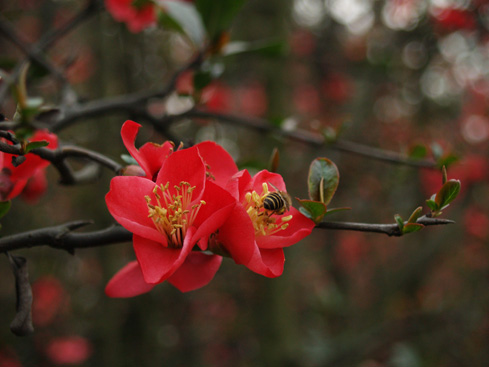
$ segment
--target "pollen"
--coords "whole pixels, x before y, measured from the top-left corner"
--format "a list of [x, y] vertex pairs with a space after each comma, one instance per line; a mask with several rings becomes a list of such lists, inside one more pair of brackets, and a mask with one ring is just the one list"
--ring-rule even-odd
[[254, 226], [256, 237], [273, 235], [288, 228], [290, 220], [292, 220], [293, 215], [278, 215], [264, 208], [264, 202], [266, 197], [270, 195], [270, 191], [267, 183], [263, 183], [262, 188], [262, 192], [260, 195], [255, 191], [246, 192], [243, 204]]
[[193, 223], [201, 207], [207, 203], [202, 200], [197, 203], [193, 203], [192, 196], [195, 186], [191, 186], [188, 182], [183, 181], [178, 185], [174, 185], [171, 193], [169, 181], [164, 185], [155, 186], [153, 190], [155, 203], [150, 196], [145, 196], [146, 203], [148, 208], [148, 217], [152, 219], [156, 229], [161, 233], [167, 237], [168, 247], [173, 248], [179, 248], [183, 247], [184, 239], [188, 229]]

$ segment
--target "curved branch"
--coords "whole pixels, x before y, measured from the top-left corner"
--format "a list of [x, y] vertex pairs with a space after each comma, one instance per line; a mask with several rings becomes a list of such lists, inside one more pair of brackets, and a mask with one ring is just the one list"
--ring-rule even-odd
[[[398, 223], [388, 224], [370, 224], [366, 223], [346, 222], [322, 222], [318, 224], [317, 223], [316, 228], [326, 229], [341, 230], [348, 230], [366, 232], [382, 233], [391, 236], [402, 236], [403, 234], [399, 228]], [[431, 218], [424, 216], [418, 219], [416, 223], [426, 226], [439, 225], [452, 224], [456, 222], [446, 219]]]
[[186, 118], [192, 118], [215, 119], [221, 122], [235, 125], [256, 130], [256, 131], [266, 133], [271, 133], [313, 146], [328, 146], [341, 151], [379, 160], [389, 163], [400, 164], [416, 167], [433, 168], [437, 167], [436, 162], [431, 160], [413, 159], [399, 153], [376, 148], [340, 139], [332, 142], [327, 141], [322, 135], [309, 132], [305, 130], [287, 130], [271, 125], [268, 121], [258, 118], [250, 118], [227, 114], [204, 111], [196, 109], [195, 108], [178, 115], [170, 115], [165, 117], [160, 121], [165, 125]]
[[113, 226], [100, 230], [91, 232], [77, 233], [72, 231], [92, 223], [91, 221], [73, 221], [61, 225], [49, 227], [8, 236], [0, 238], [0, 252], [3, 252], [46, 245], [58, 249], [62, 249], [67, 251], [73, 253], [76, 248], [85, 248], [101, 246], [131, 241], [132, 239], [132, 233], [120, 226]]

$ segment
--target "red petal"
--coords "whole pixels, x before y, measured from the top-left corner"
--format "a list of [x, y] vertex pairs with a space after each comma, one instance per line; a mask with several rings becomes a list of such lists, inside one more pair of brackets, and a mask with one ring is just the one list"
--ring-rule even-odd
[[147, 178], [152, 179], [155, 174], [156, 174], [171, 151], [172, 147], [172, 144], [168, 142], [160, 146], [155, 144], [149, 143], [144, 144], [139, 151], [135, 146], [135, 142], [139, 129], [141, 125], [128, 119], [123, 125], [121, 129], [121, 137], [126, 148], [130, 154], [138, 163], [145, 172]]
[[228, 182], [226, 186], [226, 190], [230, 192], [238, 201], [241, 201], [246, 193], [251, 187], [251, 182], [252, 178], [247, 169], [240, 171], [234, 175]]
[[32, 203], [36, 203], [44, 192], [46, 191], [48, 185], [46, 177], [44, 170], [38, 170], [28, 181], [22, 193], [22, 198], [28, 202]]
[[[48, 166], [50, 162], [41, 158], [34, 154], [30, 153], [25, 156], [26, 160], [22, 164], [17, 167], [13, 167], [11, 163], [12, 155], [6, 154], [4, 158], [6, 165], [12, 172], [11, 178], [13, 182], [19, 179], [27, 179], [34, 175], [37, 170], [42, 169]], [[41, 141], [46, 141], [50, 144], [46, 147], [52, 149], [56, 149], [58, 146], [57, 135], [42, 130], [38, 130], [29, 140], [30, 142]]]
[[105, 288], [106, 296], [118, 298], [133, 297], [150, 291], [154, 286], [153, 284], [149, 284], [145, 282], [139, 265], [137, 261], [132, 261], [125, 266], [114, 275]]
[[256, 245], [255, 242], [254, 228], [249, 216], [241, 205], [238, 205], [234, 207], [233, 211], [224, 225], [219, 230], [218, 239], [223, 245], [237, 264], [247, 264], [251, 259], [255, 250]]
[[186, 292], [198, 289], [206, 285], [211, 281], [221, 265], [222, 257], [215, 255], [208, 255], [196, 252], [191, 252], [183, 264], [172, 276], [168, 278], [168, 282], [181, 291]]
[[200, 156], [196, 147], [189, 148], [177, 151], [170, 155], [165, 161], [157, 176], [156, 183], [165, 185], [168, 181], [170, 184], [169, 191], [171, 192], [174, 190], [173, 185], [177, 185], [183, 182], [187, 182], [196, 187], [193, 192], [193, 200], [199, 200], [205, 185], [206, 175], [206, 169], [202, 159]]
[[271, 236], [259, 236], [256, 240], [259, 247], [263, 249], [264, 248], [270, 249], [288, 247], [298, 242], [310, 234], [315, 226], [315, 223], [310, 219], [301, 214], [297, 209], [291, 207], [289, 212], [288, 212], [282, 216], [293, 215], [293, 219], [288, 222], [289, 226], [284, 230], [282, 230]]
[[262, 170], [256, 174], [253, 178], [252, 183], [252, 189], [258, 193], [262, 193], [262, 184], [267, 183], [270, 191], [277, 191], [272, 187], [270, 187], [270, 184], [274, 185], [278, 190], [282, 191], [286, 191], [285, 184], [281, 175], [267, 171], [268, 170]]
[[165, 280], [170, 276], [181, 266], [192, 249], [195, 242], [191, 242], [195, 230], [192, 226], [187, 232], [184, 242], [183, 247], [179, 249], [174, 249], [165, 247], [160, 243], [143, 238], [136, 235], [133, 236], [133, 246], [144, 277], [145, 281], [152, 284], [161, 282]]
[[284, 265], [285, 259], [284, 254], [282, 249], [260, 249], [256, 246], [252, 258], [246, 266], [251, 270], [257, 273], [271, 278], [280, 276], [283, 272]]
[[152, 220], [148, 216], [148, 207], [145, 199], [145, 195], [149, 195], [154, 202], [154, 194], [152, 193], [155, 183], [145, 178], [133, 176], [118, 176], [111, 180], [109, 193], [105, 197], [106, 203], [110, 213], [120, 224], [130, 231], [140, 236], [166, 245], [166, 237], [157, 231]]
[[205, 163], [208, 167], [209, 171], [213, 177], [212, 181], [221, 187], [225, 187], [228, 181], [238, 170], [236, 165], [233, 159], [225, 149], [213, 142], [207, 141], [197, 144], [196, 146]]
[[236, 201], [228, 192], [212, 182], [210, 180], [206, 185], [202, 198], [206, 204], [202, 205], [196, 218], [193, 225], [198, 228], [194, 236], [194, 240], [197, 241], [203, 237], [207, 237], [216, 231], [229, 217], [236, 203]]

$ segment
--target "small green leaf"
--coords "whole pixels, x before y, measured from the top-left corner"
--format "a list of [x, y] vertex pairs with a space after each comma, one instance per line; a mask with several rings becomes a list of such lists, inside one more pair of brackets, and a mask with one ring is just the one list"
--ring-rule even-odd
[[339, 184], [339, 173], [335, 164], [327, 158], [316, 158], [310, 165], [308, 180], [308, 190], [310, 199], [314, 201], [319, 201], [327, 205], [329, 204]]
[[199, 71], [194, 73], [193, 80], [194, 88], [197, 90], [201, 90], [207, 86], [212, 82], [213, 78], [213, 77], [210, 71]]
[[434, 200], [430, 199], [426, 200], [426, 203], [431, 210], [432, 212], [436, 211], [440, 209], [438, 205]]
[[127, 154], [121, 154], [121, 159], [126, 163], [129, 165], [139, 165], [137, 161], [131, 156]]
[[437, 193], [435, 197], [435, 201], [439, 208], [443, 208], [455, 199], [460, 191], [461, 185], [460, 181], [452, 179], [445, 182]]
[[427, 147], [421, 144], [416, 144], [418, 145], [415, 145], [411, 148], [409, 153], [409, 157], [413, 159], [421, 159], [426, 157], [427, 155]]
[[405, 234], [416, 232], [424, 228], [424, 225], [423, 225], [419, 223], [409, 223], [405, 224], [402, 230], [402, 233]]
[[399, 214], [395, 214], [397, 215], [394, 215], [394, 218], [401, 232], [403, 232], [404, 224], [404, 222], [402, 218]]
[[448, 167], [459, 160], [460, 159], [456, 156], [452, 154], [448, 154], [437, 159], [437, 166], [440, 167], [446, 166]]
[[42, 140], [44, 141], [38, 141], [30, 142], [26, 145], [24, 150], [25, 154], [29, 153], [31, 150], [44, 147], [49, 145], [49, 143], [50, 142]]
[[222, 53], [223, 56], [230, 56], [242, 54], [256, 54], [260, 56], [271, 57], [277, 57], [285, 55], [287, 51], [287, 47], [286, 43], [282, 41], [277, 41], [264, 40], [260, 41], [251, 42], [239, 41], [235, 41], [231, 42], [224, 46]]
[[11, 207], [11, 201], [3, 201], [5, 202], [0, 202], [0, 218], [4, 217], [7, 214]]
[[326, 205], [322, 203], [317, 201], [305, 200], [296, 198], [299, 202], [302, 207], [298, 210], [303, 214], [314, 221], [315, 223], [319, 223], [322, 219], [326, 213], [326, 209], [327, 209]]
[[420, 206], [413, 211], [408, 220], [408, 223], [416, 223], [419, 218], [421, 217], [423, 208]]

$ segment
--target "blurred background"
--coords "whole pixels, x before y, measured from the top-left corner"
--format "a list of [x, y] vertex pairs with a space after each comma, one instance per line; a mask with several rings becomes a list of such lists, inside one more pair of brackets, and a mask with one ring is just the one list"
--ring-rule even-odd
[[[350, 366], [368, 367], [489, 366], [489, 188], [488, 184], [489, 112], [489, 2], [482, 0], [248, 0], [231, 25], [230, 40], [275, 44], [272, 49], [214, 58], [203, 65], [216, 76], [203, 90], [199, 108], [215, 113], [258, 118], [285, 129], [337, 134], [346, 141], [401, 153], [414, 158], [448, 162], [448, 177], [462, 180], [462, 192], [442, 216], [457, 221], [453, 226], [431, 227], [399, 239], [383, 235], [315, 229], [310, 237], [287, 249], [284, 275], [275, 279], [264, 278], [226, 258], [210, 285], [184, 295], [165, 282], [146, 295], [130, 299], [110, 299], [103, 294], [106, 282], [134, 256], [130, 243], [80, 250], [73, 255], [44, 246], [16, 252], [27, 258], [34, 296], [33, 315], [35, 334], [20, 339], [8, 330], [15, 313], [15, 282], [6, 256], [0, 258], [0, 367], [72, 365], [81, 366]], [[256, 171], [267, 168], [273, 147], [280, 149], [279, 171], [293, 197], [307, 198], [307, 168], [314, 157], [327, 157], [337, 163], [341, 182], [330, 206], [353, 208], [326, 219], [375, 223], [394, 223], [394, 213], [406, 217], [421, 204], [441, 187], [441, 174], [436, 170], [388, 163], [338, 150], [334, 145], [320, 147], [212, 119], [184, 119], [174, 122], [165, 137], [136, 115], [118, 110], [101, 116], [83, 118], [57, 132], [61, 141], [101, 152], [122, 163], [120, 156], [127, 153], [120, 138], [120, 127], [127, 118], [143, 123], [137, 145], [150, 141], [161, 143], [170, 137], [188, 143], [214, 139], [231, 153], [240, 167]], [[135, 35], [102, 9], [52, 46], [46, 56], [65, 73], [80, 102], [161, 88], [194, 53], [182, 35], [152, 26]], [[58, 172], [48, 167], [49, 190], [35, 203], [16, 198], [8, 215], [2, 219], [1, 236], [82, 219], [95, 221], [87, 230], [103, 229], [114, 222], [103, 201], [114, 173], [102, 169], [99, 180], [83, 186], [69, 187], [58, 185]], [[0, 22], [8, 22], [27, 45], [37, 42], [45, 33], [66, 22], [86, 5], [80, 0], [2, 0]], [[58, 82], [40, 67], [30, 67], [29, 96], [41, 96], [47, 104], [56, 105], [67, 102]], [[151, 101], [149, 111], [156, 119], [167, 113], [179, 113], [195, 103], [190, 98], [174, 92], [169, 98]], [[0, 33], [0, 68], [8, 73], [25, 56], [5, 35]], [[2, 107], [4, 115], [11, 119], [16, 105], [10, 98]], [[181, 93], [188, 85], [184, 74], [177, 85]]]

